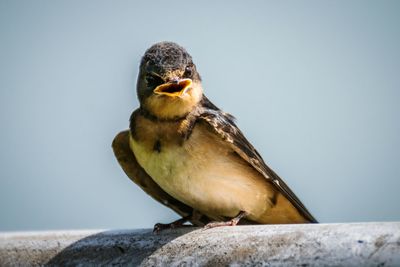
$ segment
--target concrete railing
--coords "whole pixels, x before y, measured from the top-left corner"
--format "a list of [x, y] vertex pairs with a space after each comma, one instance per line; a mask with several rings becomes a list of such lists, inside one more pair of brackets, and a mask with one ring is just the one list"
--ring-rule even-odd
[[219, 266], [223, 265], [294, 266], [400, 266], [400, 222], [383, 222], [381, 223], [322, 224], [294, 225], [270, 225], [223, 227], [206, 230], [191, 228], [168, 230], [156, 235], [149, 230], [103, 231], [80, 231], [13, 233], [0, 233], [0, 266], [28, 266], [47, 265], [52, 266], [103, 265], [184, 266]]

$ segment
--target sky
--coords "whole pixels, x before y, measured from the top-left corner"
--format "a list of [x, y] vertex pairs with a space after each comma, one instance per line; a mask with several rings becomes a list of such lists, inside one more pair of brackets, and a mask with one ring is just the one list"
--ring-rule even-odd
[[167, 40], [176, 42], [185, 47], [192, 56], [202, 77], [205, 94], [219, 107], [235, 116], [239, 126], [270, 167], [282, 177], [315, 217], [322, 223], [400, 220], [400, 122], [400, 15], [400, 2], [396, 1], [165, 1], [16, 1], [0, 0], [0, 231], [26, 231], [30, 230], [150, 228], [157, 222], [169, 222], [178, 218], [176, 214], [152, 199], [126, 177], [113, 155], [110, 143], [118, 132], [127, 129], [131, 112], [138, 107], [135, 89], [139, 62], [145, 50], [156, 42]]

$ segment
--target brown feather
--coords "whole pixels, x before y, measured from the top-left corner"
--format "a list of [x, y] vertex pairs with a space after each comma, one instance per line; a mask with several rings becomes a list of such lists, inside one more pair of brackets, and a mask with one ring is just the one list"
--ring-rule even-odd
[[233, 150], [251, 165], [276, 187], [281, 194], [288, 199], [291, 203], [304, 217], [307, 221], [316, 223], [317, 221], [311, 214], [297, 197], [286, 184], [272, 169], [267, 166], [258, 152], [244, 136], [243, 134], [234, 122], [232, 116], [221, 111], [204, 96], [204, 97], [201, 103], [203, 107], [199, 118], [208, 123], [210, 126], [222, 139], [231, 144]]

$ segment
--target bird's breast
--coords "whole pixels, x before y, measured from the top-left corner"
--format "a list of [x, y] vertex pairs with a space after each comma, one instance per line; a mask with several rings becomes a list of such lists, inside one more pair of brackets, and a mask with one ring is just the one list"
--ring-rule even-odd
[[194, 128], [190, 138], [183, 142], [178, 140], [180, 136], [177, 126], [154, 125], [146, 127], [144, 124], [137, 128], [136, 138], [130, 137], [130, 146], [136, 157], [138, 162], [159, 186], [173, 197], [190, 206], [205, 213], [231, 217], [236, 216], [241, 209], [258, 214], [263, 212], [268, 207], [269, 197], [274, 193], [265, 179], [246, 162], [233, 152], [229, 145], [211, 131], [205, 125], [198, 123]]

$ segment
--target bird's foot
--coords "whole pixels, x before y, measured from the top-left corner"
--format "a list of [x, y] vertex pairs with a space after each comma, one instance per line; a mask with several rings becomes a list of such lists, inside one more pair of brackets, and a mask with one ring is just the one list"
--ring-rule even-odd
[[183, 224], [188, 221], [189, 217], [190, 216], [188, 216], [177, 220], [171, 223], [165, 224], [160, 223], [156, 223], [153, 228], [153, 233], [157, 233], [156, 234], [164, 230], [169, 229], [174, 229], [188, 226]]
[[244, 211], [241, 211], [237, 216], [232, 219], [228, 221], [222, 222], [211, 222], [205, 225], [203, 229], [205, 230], [217, 227], [226, 226], [236, 226], [242, 218], [249, 214], [248, 213]]

